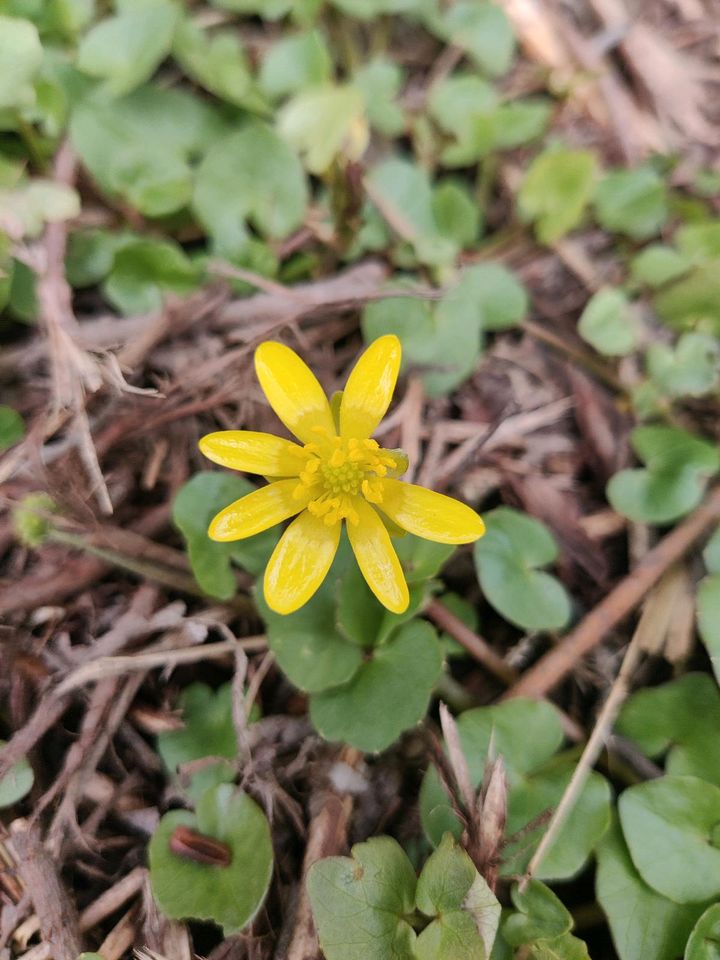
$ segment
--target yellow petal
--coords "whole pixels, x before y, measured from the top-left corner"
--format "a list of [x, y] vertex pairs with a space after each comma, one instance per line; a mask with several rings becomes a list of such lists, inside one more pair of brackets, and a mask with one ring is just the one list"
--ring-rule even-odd
[[351, 545], [361, 571], [370, 588], [380, 602], [393, 613], [402, 613], [407, 609], [409, 602], [409, 592], [401, 566], [387, 530], [380, 516], [366, 501], [356, 498], [353, 505], [358, 513], [359, 521], [357, 525], [348, 523], [347, 529]]
[[277, 613], [288, 614], [297, 610], [311, 598], [323, 581], [332, 563], [338, 546], [342, 523], [327, 525], [322, 518], [317, 517], [306, 510], [289, 525], [275, 548], [266, 568], [264, 579], [264, 595], [269, 607]]
[[318, 428], [332, 436], [336, 435], [335, 427], [327, 398], [317, 379], [301, 358], [287, 346], [272, 341], [260, 344], [255, 353], [255, 368], [261, 386], [272, 408], [283, 423], [304, 443], [318, 440]]
[[297, 479], [285, 479], [264, 486], [232, 503], [215, 516], [209, 526], [208, 535], [213, 540], [221, 542], [233, 541], [250, 537], [275, 525], [300, 512], [306, 505], [308, 497], [297, 499], [292, 495], [299, 485]]
[[383, 479], [379, 481], [382, 492], [382, 500], [377, 506], [396, 523], [410, 533], [432, 541], [454, 544], [474, 542], [486, 532], [484, 523], [478, 514], [468, 506], [452, 498], [416, 485], [393, 479]]
[[375, 430], [388, 409], [395, 387], [401, 363], [401, 343], [395, 335], [385, 335], [375, 340], [362, 354], [349, 376], [343, 395], [340, 410], [340, 432], [343, 437], [369, 438]]
[[227, 430], [208, 434], [199, 441], [199, 448], [206, 457], [215, 463], [231, 469], [276, 477], [285, 477], [296, 476], [302, 471], [307, 459], [301, 447], [291, 441], [260, 432]]

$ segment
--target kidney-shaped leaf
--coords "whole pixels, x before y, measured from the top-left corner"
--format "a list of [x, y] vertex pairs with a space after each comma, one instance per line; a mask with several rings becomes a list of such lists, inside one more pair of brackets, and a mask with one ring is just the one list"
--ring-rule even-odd
[[720, 820], [720, 788], [696, 777], [667, 776], [660, 779], [639, 784], [626, 789], [619, 798], [619, 811], [624, 837], [635, 867], [648, 885], [676, 903], [688, 903], [705, 901], [720, 894], [720, 850], [717, 845]]
[[474, 547], [474, 556], [480, 584], [489, 603], [509, 621], [519, 627], [532, 630], [558, 629], [566, 625], [570, 617], [570, 601], [565, 589], [556, 578], [538, 568], [551, 563], [557, 558], [557, 546], [549, 530], [538, 520], [508, 507], [500, 507], [485, 515], [487, 533]]
[[[268, 821], [259, 806], [246, 794], [227, 784], [221, 784], [206, 791], [198, 802], [196, 811], [174, 810], [163, 816], [149, 845], [150, 876], [154, 896], [164, 913], [175, 919], [192, 918], [210, 920], [220, 924], [227, 935], [239, 931], [251, 921], [261, 906], [267, 892], [272, 874], [273, 852]], [[229, 848], [230, 862], [227, 866], [203, 863], [172, 851], [169, 845], [177, 827], [186, 826], [204, 836], [218, 841]]]

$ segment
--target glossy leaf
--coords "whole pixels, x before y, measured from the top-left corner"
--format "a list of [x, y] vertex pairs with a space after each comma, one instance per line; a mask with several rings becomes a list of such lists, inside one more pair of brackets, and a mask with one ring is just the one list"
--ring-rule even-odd
[[474, 547], [475, 562], [481, 587], [488, 601], [503, 617], [519, 627], [532, 630], [561, 628], [568, 622], [570, 615], [570, 600], [563, 586], [553, 576], [539, 569], [557, 559], [557, 546], [548, 529], [538, 520], [511, 508], [501, 507], [485, 515], [487, 533]]
[[704, 907], [700, 904], [677, 904], [663, 896], [646, 884], [633, 865], [618, 824], [614, 823], [598, 845], [597, 852], [596, 894], [599, 903], [607, 917], [615, 946], [620, 960], [675, 960], [680, 954], [693, 924]]
[[210, 521], [219, 510], [256, 488], [241, 476], [211, 471], [201, 471], [189, 480], [176, 495], [173, 505], [173, 521], [186, 539], [190, 563], [195, 577], [202, 589], [210, 595], [223, 599], [230, 599], [236, 592], [236, 580], [231, 567], [232, 559], [256, 576], [263, 569], [277, 539], [277, 531], [269, 530], [250, 538], [232, 543], [221, 543], [210, 540], [207, 532]]
[[312, 697], [310, 711], [312, 722], [326, 740], [345, 742], [366, 752], [380, 751], [388, 747], [403, 732], [418, 723], [425, 715], [433, 688], [442, 670], [442, 656], [435, 632], [426, 622], [415, 621], [403, 625], [392, 638], [382, 646], [375, 648], [346, 685], [327, 690]]
[[624, 837], [634, 864], [644, 881], [655, 890], [677, 903], [692, 903], [706, 901], [720, 894], [720, 850], [715, 844], [720, 816], [720, 788], [695, 777], [666, 776], [660, 779], [638, 784], [626, 789], [619, 797], [619, 813]]
[[[264, 901], [272, 875], [273, 855], [269, 824], [262, 810], [248, 795], [226, 783], [208, 789], [199, 799], [195, 813], [188, 810], [173, 810], [162, 817], [149, 845], [148, 856], [153, 895], [164, 913], [174, 919], [193, 918], [212, 921], [222, 926], [226, 937], [241, 930], [253, 919]], [[224, 867], [200, 863], [170, 851], [170, 839], [178, 826], [185, 826], [228, 846], [231, 857], [230, 866]]]

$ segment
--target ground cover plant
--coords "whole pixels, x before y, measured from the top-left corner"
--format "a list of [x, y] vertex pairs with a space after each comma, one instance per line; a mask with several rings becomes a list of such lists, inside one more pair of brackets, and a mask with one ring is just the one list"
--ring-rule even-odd
[[5, 960], [192, 960], [714, 960], [720, 953], [720, 180], [717, 12], [709, 0], [657, 0], [634, 7], [615, 0], [294, 0], [0, 0], [0, 577], [0, 959]]

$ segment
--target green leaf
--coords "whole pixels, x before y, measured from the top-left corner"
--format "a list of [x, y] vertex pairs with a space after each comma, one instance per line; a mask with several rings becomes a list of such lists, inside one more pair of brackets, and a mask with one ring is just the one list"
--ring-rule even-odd
[[251, 222], [264, 237], [283, 238], [302, 223], [308, 199], [307, 183], [298, 158], [289, 146], [264, 124], [253, 122], [213, 145], [198, 168], [193, 205], [200, 219], [212, 236], [217, 252], [228, 257], [241, 256], [248, 239], [247, 220]]
[[368, 119], [371, 125], [381, 133], [389, 137], [399, 136], [404, 131], [406, 124], [405, 117], [402, 109], [396, 101], [400, 93], [403, 80], [403, 73], [399, 66], [391, 60], [381, 57], [377, 57], [355, 72], [353, 76], [353, 83], [363, 94]]
[[714, 845], [720, 820], [720, 788], [695, 777], [667, 776], [627, 788], [620, 796], [618, 806], [624, 837], [634, 864], [644, 881], [660, 893], [677, 903], [706, 901], [720, 894], [720, 849]]
[[[720, 725], [720, 691], [708, 674], [690, 673], [678, 679], [657, 687], [640, 690], [633, 694], [624, 706], [616, 724], [617, 731], [637, 744], [644, 753], [653, 758], [665, 756], [667, 772], [676, 775], [696, 776], [720, 786], [720, 738], [716, 735]], [[698, 593], [698, 606], [700, 612], [700, 597]]]
[[[185, 810], [175, 810], [163, 815], [150, 843], [148, 853], [153, 894], [163, 912], [173, 919], [194, 918], [213, 921], [221, 925], [226, 936], [241, 930], [254, 918], [263, 903], [272, 876], [273, 854], [269, 825], [260, 807], [246, 794], [227, 784], [221, 784], [206, 791], [198, 801], [195, 813]], [[230, 866], [224, 867], [199, 863], [171, 852], [169, 842], [176, 828], [182, 824], [229, 846], [232, 857]]]
[[448, 832], [426, 862], [418, 880], [416, 892], [417, 909], [434, 920], [419, 935], [415, 950], [418, 960], [485, 960], [489, 958], [496, 935], [501, 911], [499, 902], [477, 870], [469, 856]]
[[646, 362], [649, 375], [660, 391], [669, 397], [680, 397], [684, 396], [699, 397], [711, 392], [720, 382], [720, 341], [709, 334], [688, 332], [681, 335], [674, 349], [663, 343], [651, 343], [646, 353]]
[[641, 167], [636, 169], [616, 170], [604, 177], [597, 186], [594, 201], [597, 219], [606, 230], [623, 233], [635, 240], [643, 240], [657, 234], [668, 218], [667, 192], [663, 181], [656, 171], [649, 167]]
[[[596, 893], [598, 901], [607, 917], [615, 946], [620, 960], [675, 960], [680, 954], [692, 927], [703, 905], [674, 903], [661, 895], [646, 884], [633, 865], [618, 824], [614, 823], [599, 843], [597, 853]], [[668, 870], [674, 869], [674, 862], [666, 866]]]
[[538, 940], [528, 947], [527, 960], [591, 960], [586, 944], [582, 941], [568, 933], [551, 940]]
[[415, 620], [402, 626], [388, 642], [372, 651], [370, 658], [364, 661], [348, 684], [316, 694], [311, 698], [310, 715], [313, 723], [324, 738], [331, 741], [343, 741], [365, 752], [383, 751], [405, 731], [420, 721], [426, 713], [433, 689], [442, 670], [442, 655], [435, 631], [427, 623]]
[[[9, 807], [16, 803], [29, 793], [34, 781], [34, 773], [27, 760], [23, 758], [10, 767], [9, 771], [0, 780], [0, 808]], [[6, 746], [6, 741], [0, 739], [0, 750]]]
[[173, 241], [145, 238], [128, 242], [116, 250], [111, 271], [103, 285], [104, 293], [112, 305], [127, 316], [161, 310], [166, 293], [187, 294], [200, 286], [200, 275], [196, 266], [189, 260], [180, 246]]
[[349, 640], [339, 628], [335, 594], [337, 574], [332, 570], [319, 590], [300, 610], [288, 615], [279, 615], [270, 610], [259, 590], [255, 600], [266, 626], [269, 645], [283, 671], [294, 685], [307, 692], [315, 693], [347, 683], [356, 674], [363, 660], [362, 646]]
[[322, 86], [331, 80], [332, 61], [322, 34], [317, 29], [292, 36], [287, 36], [272, 45], [262, 62], [259, 75], [259, 84], [262, 90], [268, 97], [275, 99], [316, 86]]
[[9, 235], [16, 240], [20, 240], [24, 237], [38, 237], [46, 223], [60, 222], [76, 216], [80, 213], [80, 202], [77, 192], [67, 185], [43, 179], [38, 177], [7, 190], [0, 190], [0, 205]]
[[103, 280], [111, 272], [115, 254], [123, 245], [136, 238], [134, 234], [91, 228], [73, 231], [69, 237], [65, 263], [67, 279], [74, 288], [81, 288], [93, 286]]
[[720, 682], [720, 573], [716, 573], [703, 579], [698, 586], [696, 601], [697, 609], [698, 630], [709, 655], [715, 676], [717, 681]]
[[11, 407], [4, 404], [0, 406], [0, 452], [4, 451], [18, 442], [25, 436], [25, 425], [22, 416], [15, 410]]
[[37, 29], [34, 24], [25, 19], [0, 15], [0, 109], [17, 108], [25, 108], [35, 103], [35, 93], [32, 82], [40, 67], [43, 57], [43, 50]]
[[411, 535], [407, 535], [395, 541], [394, 545], [404, 570], [408, 584], [412, 585], [422, 583], [437, 575], [456, 548], [452, 545], [438, 543]]
[[211, 38], [191, 21], [185, 20], [175, 32], [172, 50], [174, 56], [185, 72], [207, 90], [227, 102], [252, 110], [264, 108], [262, 99], [256, 91], [245, 53], [236, 33], [230, 30], [215, 32]]
[[675, 236], [675, 241], [680, 251], [688, 257], [698, 262], [714, 259], [720, 255], [720, 221], [714, 221], [690, 224], [686, 224], [679, 228]]
[[458, 73], [441, 80], [432, 86], [428, 103], [429, 114], [443, 131], [453, 136], [456, 142], [444, 148], [440, 158], [445, 166], [462, 167], [475, 162], [490, 152], [496, 145], [499, 130], [498, 115], [500, 104], [496, 90], [490, 83], [475, 74]]
[[[193, 683], [183, 689], [177, 706], [184, 726], [180, 729], [159, 733], [157, 740], [158, 752], [169, 772], [174, 774], [180, 765], [209, 756], [237, 760], [237, 744], [232, 715], [232, 683], [227, 683], [215, 690], [203, 683]], [[186, 791], [192, 799], [198, 800], [205, 790], [222, 782], [232, 782], [235, 775], [235, 768], [233, 764], [220, 761], [193, 773]]]
[[578, 333], [599, 352], [608, 356], [621, 356], [632, 352], [638, 344], [638, 328], [636, 318], [628, 299], [621, 289], [614, 288], [604, 288], [594, 293], [584, 309], [578, 322]]
[[653, 288], [661, 286], [687, 273], [691, 266], [690, 260], [674, 248], [661, 244], [654, 244], [645, 248], [630, 261], [630, 268], [631, 276], [637, 281]]
[[443, 34], [448, 41], [466, 51], [479, 67], [492, 76], [502, 75], [510, 68], [515, 50], [515, 38], [507, 17], [501, 8], [493, 3], [479, 2], [475, 0], [460, 0], [448, 8], [443, 20]]
[[541, 243], [552, 244], [579, 224], [593, 191], [597, 170], [596, 156], [589, 151], [558, 149], [546, 149], [530, 165], [517, 196], [519, 212], [524, 220], [535, 223], [536, 236]]
[[79, 47], [77, 64], [80, 70], [92, 76], [104, 79], [107, 92], [115, 96], [128, 93], [151, 77], [161, 62], [170, 52], [173, 34], [180, 13], [176, 4], [159, 0], [152, 2], [128, 7], [116, 15], [99, 22], [85, 35]]
[[720, 904], [714, 904], [704, 912], [693, 929], [687, 944], [683, 960], [716, 960], [720, 955]]
[[282, 108], [278, 116], [278, 130], [304, 157], [305, 165], [308, 171], [317, 175], [323, 175], [338, 154], [346, 154], [350, 159], [357, 160], [364, 151], [367, 140], [365, 113], [365, 101], [362, 93], [355, 85], [343, 85], [312, 88], [298, 94]]
[[368, 173], [368, 181], [372, 190], [371, 199], [376, 199], [382, 215], [393, 229], [400, 233], [404, 241], [411, 243], [420, 262], [434, 265], [450, 264], [457, 253], [457, 245], [441, 234], [434, 216], [430, 178], [425, 170], [407, 160], [393, 158], [376, 165]]
[[511, 270], [499, 263], [486, 262], [466, 270], [465, 276], [471, 278], [476, 297], [476, 301], [480, 309], [483, 329], [491, 331], [506, 330], [521, 323], [526, 317], [529, 305], [527, 291]]
[[623, 470], [612, 477], [607, 488], [607, 497], [614, 509], [635, 521], [656, 524], [668, 523], [688, 513], [701, 501], [708, 479], [720, 469], [720, 455], [716, 447], [676, 428], [661, 426], [636, 427], [631, 436], [631, 443], [638, 456], [646, 465], [646, 469]]
[[363, 311], [362, 326], [365, 341], [370, 342], [383, 334], [395, 333], [402, 341], [404, 369], [413, 369], [421, 374], [425, 390], [432, 396], [440, 396], [453, 389], [474, 371], [479, 357], [484, 329], [502, 329], [520, 321], [527, 307], [527, 298], [524, 290], [509, 271], [499, 265], [487, 263], [465, 269], [456, 284], [448, 290], [440, 303], [433, 307], [426, 300], [393, 298], [369, 304]]
[[511, 897], [516, 910], [502, 924], [502, 935], [511, 946], [518, 947], [540, 939], [554, 939], [570, 931], [572, 927], [572, 916], [552, 890], [535, 878], [529, 880], [523, 890], [515, 883], [511, 890]]
[[73, 110], [70, 125], [70, 135], [74, 148], [100, 187], [110, 195], [122, 196], [142, 213], [155, 217], [164, 216], [185, 206], [191, 198], [193, 178], [189, 160], [204, 151], [223, 132], [224, 126], [214, 111], [194, 96], [179, 90], [170, 90], [148, 85], [109, 105], [101, 99], [86, 99]]
[[539, 520], [507, 507], [500, 507], [485, 515], [487, 534], [476, 543], [474, 550], [475, 563], [481, 587], [489, 603], [509, 621], [519, 627], [530, 630], [558, 630], [567, 624], [571, 611], [569, 598], [564, 588], [556, 578], [538, 569], [555, 561], [558, 553], [557, 545], [549, 530]]
[[[527, 826], [543, 814], [554, 811], [566, 790], [576, 766], [577, 756], [571, 751], [554, 758], [536, 770], [511, 793], [508, 811], [507, 836], [519, 835], [517, 840], [506, 849], [502, 872], [506, 876], [522, 874], [526, 869], [533, 852], [545, 831], [546, 824], [527, 832]], [[611, 813], [611, 792], [609, 784], [600, 774], [593, 772], [587, 780], [557, 838], [549, 847], [537, 873], [538, 879], [557, 880], [573, 877], [581, 871], [593, 849], [608, 827]]]
[[715, 260], [697, 267], [690, 273], [656, 294], [654, 301], [655, 308], [661, 320], [673, 328], [682, 330], [695, 328], [702, 329], [720, 337], [720, 272], [719, 261]]
[[316, 861], [308, 871], [307, 888], [320, 943], [327, 960], [415, 960], [415, 932], [405, 918], [412, 913], [414, 906], [416, 876], [408, 857], [396, 841], [389, 837], [375, 837], [365, 842], [354, 845], [351, 851], [352, 857], [330, 857]]
[[494, 145], [496, 149], [513, 149], [530, 142], [541, 136], [547, 127], [552, 111], [552, 107], [550, 101], [539, 99], [521, 99], [501, 104], [495, 113], [495, 124]]
[[480, 209], [461, 180], [444, 179], [434, 188], [432, 198], [432, 211], [435, 222], [440, 233], [462, 249], [472, 246], [476, 242], [480, 230], [481, 218]]
[[237, 588], [231, 565], [231, 559], [256, 576], [264, 567], [277, 539], [277, 532], [273, 529], [233, 543], [221, 543], [210, 540], [207, 534], [209, 524], [214, 515], [232, 502], [250, 493], [256, 488], [242, 477], [233, 474], [202, 470], [184, 484], [173, 501], [173, 521], [186, 539], [191, 567], [199, 586], [209, 595], [225, 600], [234, 596]]

